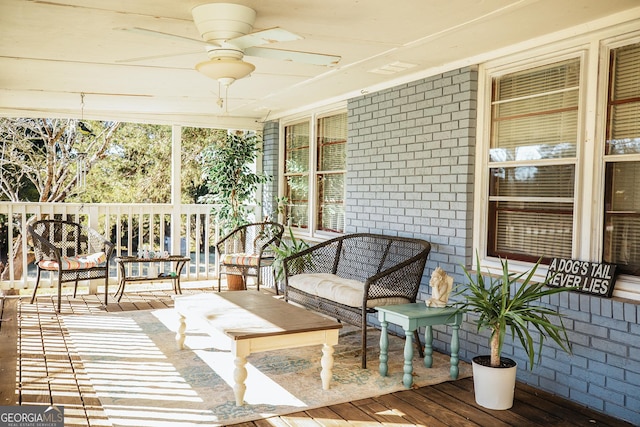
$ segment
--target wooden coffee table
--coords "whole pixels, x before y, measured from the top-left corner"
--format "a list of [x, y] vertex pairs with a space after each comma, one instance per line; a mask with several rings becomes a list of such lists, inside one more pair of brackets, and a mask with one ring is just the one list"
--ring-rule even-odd
[[186, 322], [190, 319], [222, 332], [231, 339], [231, 349], [235, 364], [234, 377], [234, 390], [237, 407], [243, 405], [246, 388], [245, 381], [247, 377], [246, 359], [249, 354], [257, 352], [313, 345], [322, 345], [321, 370], [322, 389], [328, 390], [332, 374], [334, 345], [338, 343], [339, 328], [343, 327], [340, 323], [257, 291], [231, 291], [227, 292], [197, 294], [175, 297], [175, 309], [180, 319], [176, 340], [180, 348], [184, 348]]

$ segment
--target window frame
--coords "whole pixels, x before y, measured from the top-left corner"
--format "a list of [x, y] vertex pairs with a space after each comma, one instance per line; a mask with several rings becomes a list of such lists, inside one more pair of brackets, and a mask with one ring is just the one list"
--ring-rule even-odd
[[[608, 104], [610, 73], [610, 64], [611, 52], [617, 48], [633, 44], [640, 43], [640, 30], [619, 36], [603, 39], [600, 44], [599, 61], [599, 72], [601, 79], [598, 95], [598, 114], [600, 118], [597, 133], [599, 144], [600, 184], [600, 192], [603, 196], [599, 211], [599, 244], [597, 248], [598, 259], [602, 259], [604, 250], [605, 202], [604, 193], [606, 189], [605, 174], [606, 167], [608, 163], [640, 161], [640, 153], [632, 154], [613, 154], [605, 155], [605, 149], [608, 113]], [[634, 276], [626, 274], [620, 274], [617, 279], [613, 295], [636, 300], [640, 300], [640, 276]]]
[[[493, 165], [489, 158], [491, 123], [492, 81], [495, 77], [529, 69], [579, 56], [581, 60], [578, 126], [578, 144], [576, 148], [575, 167], [576, 178], [574, 200], [572, 258], [601, 262], [603, 257], [604, 234], [605, 172], [606, 163], [620, 161], [620, 156], [605, 155], [604, 147], [606, 134], [607, 108], [607, 99], [609, 87], [609, 61], [611, 50], [640, 41], [640, 30], [619, 36], [607, 37], [607, 31], [599, 35], [594, 35], [587, 40], [576, 40], [571, 43], [566, 42], [528, 51], [480, 64], [478, 71], [478, 116], [474, 197], [475, 212], [473, 230], [474, 261], [477, 250], [482, 266], [492, 273], [500, 273], [500, 263], [498, 258], [488, 256], [489, 194], [489, 170]], [[640, 276], [620, 275], [616, 281], [614, 296], [640, 300]], [[528, 262], [510, 260], [510, 269], [515, 272], [521, 272], [530, 268], [532, 264]], [[546, 276], [547, 266], [541, 265], [537, 272], [536, 279], [541, 280]], [[634, 154], [634, 160], [640, 160], [640, 154]], [[625, 161], [632, 159], [626, 154]]]
[[[348, 113], [346, 102], [311, 111], [281, 119], [279, 125], [280, 142], [278, 176], [278, 197], [286, 197], [285, 190], [286, 185], [285, 162], [285, 131], [286, 127], [306, 122], [309, 124], [309, 162], [308, 166], [309, 192], [308, 227], [304, 228], [291, 226], [294, 235], [312, 241], [321, 241], [345, 234], [318, 229], [318, 211], [320, 207], [318, 200], [318, 176], [328, 171], [318, 171], [318, 123], [319, 119], [346, 113], [348, 122]], [[344, 176], [343, 203], [346, 212], [347, 199], [346, 180], [347, 169], [343, 169]], [[281, 220], [286, 226], [284, 214], [279, 214]], [[346, 144], [348, 144], [348, 130]]]

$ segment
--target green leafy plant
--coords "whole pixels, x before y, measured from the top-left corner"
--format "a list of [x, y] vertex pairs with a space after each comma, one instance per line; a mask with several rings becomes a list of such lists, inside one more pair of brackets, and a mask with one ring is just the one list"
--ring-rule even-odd
[[255, 135], [241, 132], [228, 132], [225, 139], [214, 143], [204, 149], [201, 155], [204, 176], [209, 194], [200, 198], [203, 202], [216, 204], [213, 211], [221, 223], [223, 232], [228, 232], [248, 222], [253, 208], [249, 205], [255, 202], [255, 194], [260, 185], [269, 181], [269, 176], [254, 172], [252, 166], [261, 150], [259, 138]]
[[[509, 329], [514, 340], [518, 338], [528, 357], [532, 370], [536, 352], [535, 343], [528, 326], [532, 326], [541, 334], [538, 346], [538, 362], [540, 361], [543, 342], [547, 336], [558, 344], [563, 350], [570, 354], [571, 348], [561, 314], [539, 304], [540, 298], [574, 289], [566, 287], [556, 288], [545, 287], [551, 278], [540, 282], [534, 282], [533, 277], [540, 263], [540, 259], [529, 271], [518, 274], [509, 272], [508, 260], [501, 258], [502, 274], [497, 277], [482, 275], [479, 258], [476, 254], [477, 262], [477, 270], [475, 276], [463, 267], [469, 283], [455, 294], [464, 295], [464, 299], [454, 305], [461, 311], [478, 315], [476, 322], [477, 331], [486, 328], [490, 330], [491, 367], [500, 367], [502, 350], [507, 330]], [[551, 318], [558, 318], [559, 324], [552, 323]]]
[[[273, 265], [275, 273], [276, 281], [279, 282], [283, 280], [285, 275], [284, 266], [284, 259], [290, 256], [298, 253], [310, 247], [310, 245], [305, 241], [301, 239], [296, 239], [291, 228], [289, 228], [289, 239], [282, 239], [279, 245], [272, 245], [271, 247], [275, 255]], [[303, 256], [298, 262], [302, 263], [306, 262]]]

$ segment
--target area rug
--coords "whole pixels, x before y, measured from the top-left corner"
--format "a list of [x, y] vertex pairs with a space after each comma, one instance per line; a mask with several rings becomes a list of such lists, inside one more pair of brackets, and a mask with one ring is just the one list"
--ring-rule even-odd
[[[82, 362], [81, 367], [90, 387], [100, 401], [109, 420], [115, 426], [157, 426], [228, 425], [386, 394], [405, 389], [402, 383], [404, 340], [390, 335], [389, 354], [389, 375], [381, 378], [378, 371], [378, 352], [379, 332], [372, 327], [369, 331], [368, 370], [360, 367], [360, 333], [357, 328], [345, 326], [335, 347], [333, 374], [330, 390], [323, 391], [320, 376], [321, 345], [251, 354], [247, 359], [246, 406], [236, 406], [233, 391], [233, 361], [225, 335], [212, 335], [188, 325], [184, 350], [179, 350], [174, 339], [178, 320], [172, 309], [86, 316], [76, 315], [63, 317], [74, 350]], [[418, 387], [449, 381], [450, 356], [435, 352], [433, 368], [426, 369], [418, 356], [414, 356], [414, 386]], [[471, 370], [468, 364], [461, 361], [459, 378], [471, 376]]]

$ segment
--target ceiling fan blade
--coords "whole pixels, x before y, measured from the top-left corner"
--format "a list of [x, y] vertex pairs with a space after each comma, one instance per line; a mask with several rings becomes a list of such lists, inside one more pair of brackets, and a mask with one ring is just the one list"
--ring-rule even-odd
[[202, 49], [197, 51], [185, 52], [169, 54], [165, 54], [148, 56], [132, 58], [124, 59], [114, 61], [117, 63], [128, 63], [144, 61], [149, 60], [166, 58], [180, 56], [192, 55], [197, 54], [201, 54], [203, 53]]
[[281, 60], [304, 63], [315, 65], [330, 66], [336, 65], [342, 57], [333, 55], [321, 54], [305, 52], [255, 47], [249, 47], [244, 50], [245, 55]]
[[123, 27], [114, 29], [131, 32], [150, 36], [167, 38], [175, 41], [179, 41], [207, 46], [212, 46], [219, 47], [219, 45], [213, 42], [209, 42], [197, 39], [194, 39], [173, 34], [137, 27]]
[[250, 47], [277, 42], [299, 40], [303, 39], [303, 37], [278, 27], [267, 29], [255, 32], [227, 40], [227, 42], [241, 49], [245, 49]]

